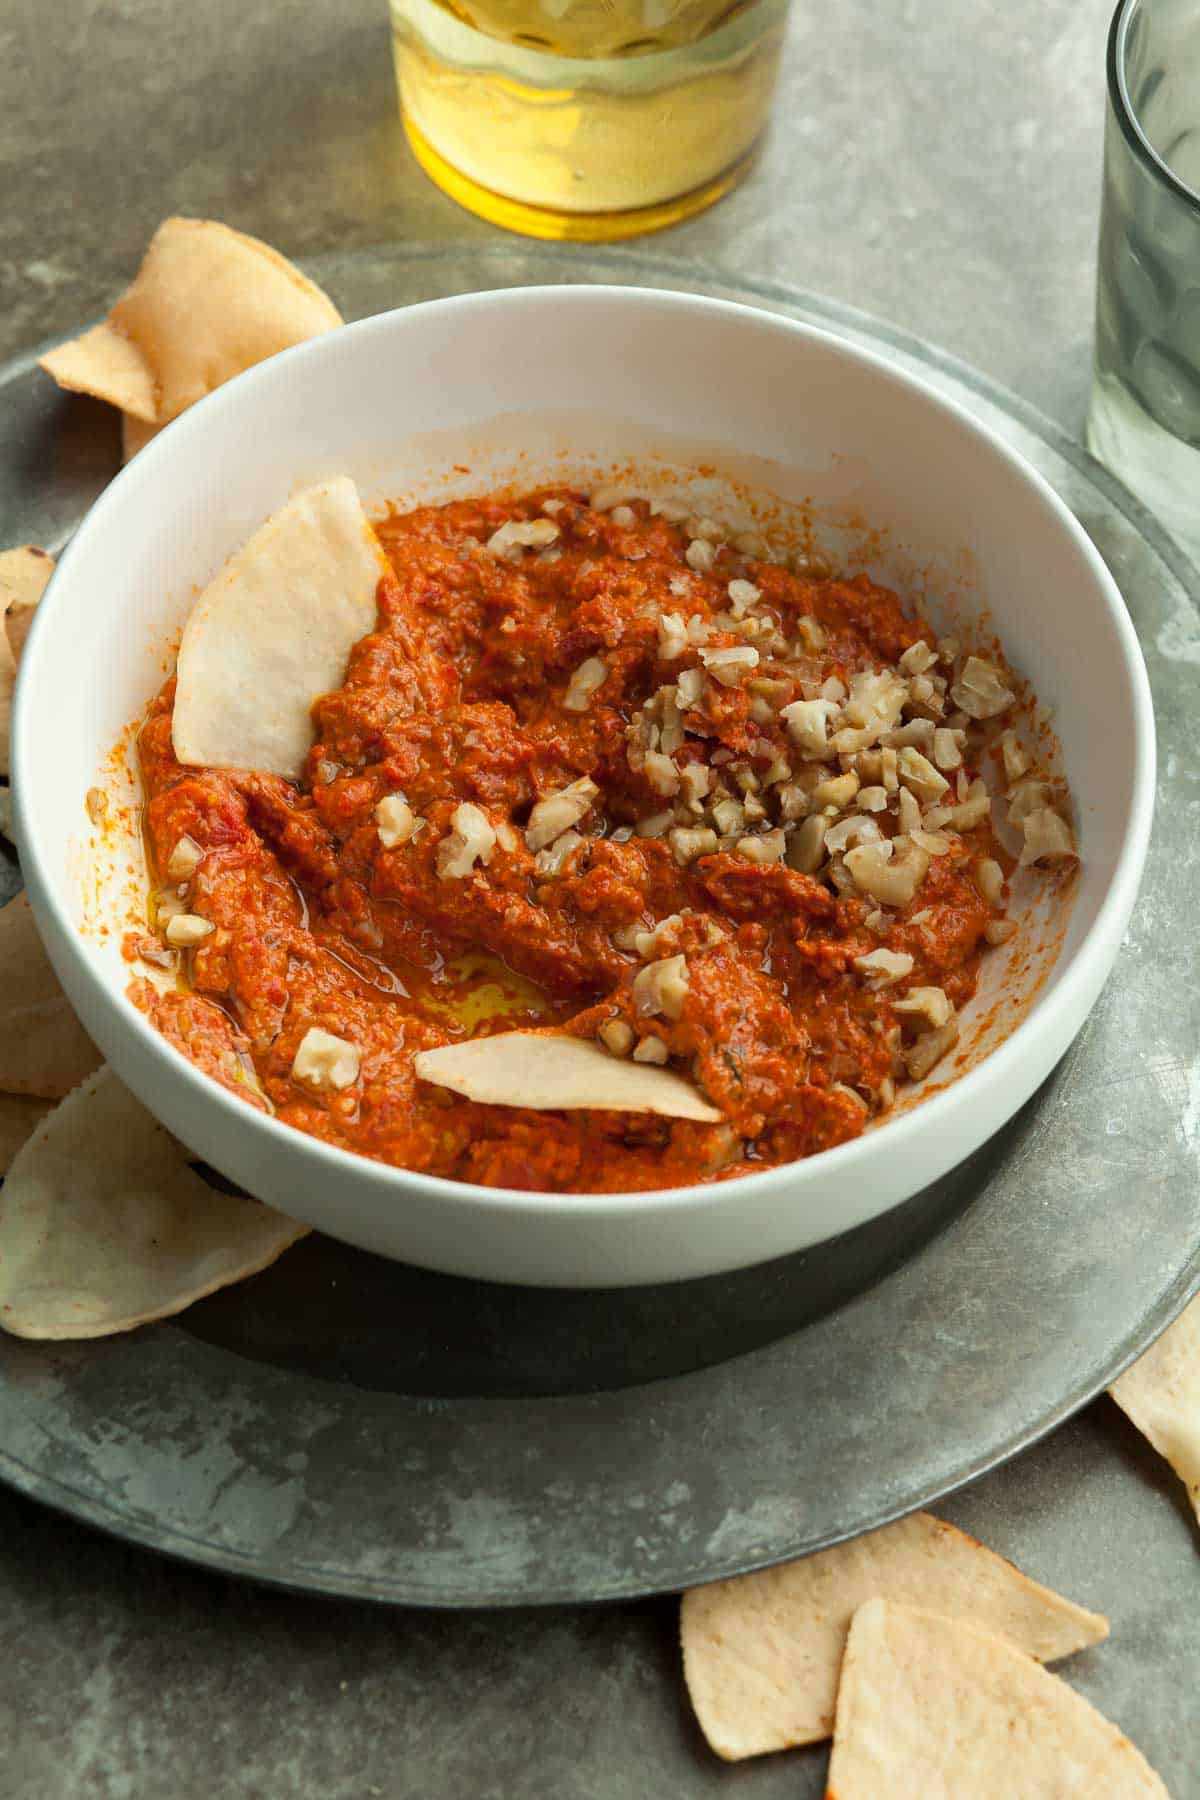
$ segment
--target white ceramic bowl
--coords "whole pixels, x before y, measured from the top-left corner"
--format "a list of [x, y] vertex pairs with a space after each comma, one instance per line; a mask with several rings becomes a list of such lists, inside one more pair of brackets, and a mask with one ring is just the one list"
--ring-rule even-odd
[[[83, 1021], [125, 1082], [199, 1155], [262, 1199], [349, 1242], [444, 1271], [532, 1284], [625, 1285], [703, 1275], [790, 1253], [879, 1215], [948, 1170], [997, 1130], [1033, 1092], [1077, 1034], [1111, 967], [1136, 894], [1151, 821], [1154, 751], [1151, 704], [1140, 652], [1117, 588], [1083, 532], [1042, 480], [967, 415], [883, 362], [828, 335], [738, 306], [669, 293], [603, 288], [552, 288], [479, 294], [384, 314], [299, 347], [255, 368], [183, 416], [110, 485], [74, 537], [35, 620], [19, 685], [14, 731], [18, 828], [26, 879], [52, 962]], [[801, 1163], [708, 1186], [623, 1196], [547, 1195], [474, 1187], [391, 1169], [326, 1146], [239, 1103], [170, 1048], [128, 1001], [118, 938], [139, 897], [137, 812], [97, 833], [84, 812], [87, 789], [119, 779], [108, 753], [158, 688], [195, 588], [297, 486], [339, 471], [354, 476], [368, 504], [433, 497], [608, 465], [615, 457], [668, 482], [672, 467], [707, 465], [716, 506], [731, 480], [788, 502], [812, 501], [817, 528], [844, 554], [912, 591], [926, 589], [935, 621], [991, 618], [1010, 658], [1052, 710], [1074, 796], [1083, 867], [1070, 917], [1028, 916], [1007, 994], [1004, 952], [989, 958], [992, 1017], [962, 1078], [851, 1143]]]

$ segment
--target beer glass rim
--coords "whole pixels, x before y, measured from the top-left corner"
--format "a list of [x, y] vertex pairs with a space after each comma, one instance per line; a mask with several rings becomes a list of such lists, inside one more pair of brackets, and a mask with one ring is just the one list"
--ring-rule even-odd
[[1174, 172], [1154, 147], [1141, 126], [1126, 81], [1126, 48], [1128, 35], [1137, 12], [1149, 0], [1119, 0], [1111, 22], [1107, 47], [1107, 83], [1111, 106], [1131, 151], [1169, 188], [1192, 209], [1200, 212], [1200, 195]]

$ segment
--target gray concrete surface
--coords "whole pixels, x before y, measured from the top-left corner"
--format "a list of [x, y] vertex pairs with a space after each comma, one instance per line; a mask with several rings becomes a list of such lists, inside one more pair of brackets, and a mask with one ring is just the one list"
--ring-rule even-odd
[[[212, 1795], [333, 1800], [637, 1800], [664, 1795], [818, 1796], [824, 1783], [822, 1751], [727, 1768], [708, 1755], [685, 1710], [670, 1601], [563, 1613], [444, 1617], [386, 1613], [268, 1593], [150, 1559], [0, 1491], [0, 1794], [7, 1800], [194, 1800]], [[715, 212], [657, 240], [660, 252], [805, 284], [891, 318], [973, 361], [1078, 431], [1086, 398], [1107, 0], [852, 0], [820, 9], [798, 0], [776, 132], [755, 176]], [[396, 119], [383, 0], [207, 0], [74, 0], [66, 7], [0, 0], [0, 358], [97, 313], [134, 268], [149, 231], [171, 209], [218, 215], [298, 256], [397, 239], [488, 241], [497, 234], [453, 208], [411, 165]], [[1043, 1445], [958, 1498], [945, 1512], [1037, 1576], [1113, 1617], [1112, 1640], [1069, 1665], [1072, 1681], [1136, 1740], [1179, 1800], [1200, 1800], [1200, 1539], [1179, 1487], [1106, 1400]]]

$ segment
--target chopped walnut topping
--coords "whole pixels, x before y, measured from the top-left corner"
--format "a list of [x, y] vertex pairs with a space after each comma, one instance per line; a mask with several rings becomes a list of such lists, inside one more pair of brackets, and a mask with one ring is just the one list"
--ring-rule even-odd
[[688, 517], [690, 509], [685, 503], [666, 497], [652, 499], [649, 505], [650, 516], [661, 516], [670, 523], [681, 523]]
[[657, 793], [665, 797], [670, 797], [678, 792], [680, 785], [680, 774], [670, 757], [659, 751], [651, 751], [644, 757], [643, 770], [647, 780]]
[[496, 833], [485, 813], [476, 805], [464, 801], [451, 816], [451, 830], [438, 845], [436, 859], [437, 874], [442, 880], [463, 878], [472, 872], [477, 861], [487, 865], [495, 846]]
[[683, 923], [684, 915], [677, 913], [666, 916], [649, 929], [638, 929], [633, 935], [632, 946], [643, 961], [650, 961], [655, 959], [677, 927]]
[[1046, 806], [1050, 798], [1049, 783], [1033, 776], [1020, 781], [1012, 787], [1008, 795], [1007, 816], [1009, 824], [1020, 825], [1028, 813]]
[[922, 753], [910, 746], [898, 751], [898, 773], [901, 783], [923, 803], [933, 802], [948, 791], [949, 782]]
[[704, 677], [699, 668], [689, 668], [680, 672], [676, 686], [677, 704], [681, 710], [686, 711], [697, 705], [703, 694]]
[[168, 943], [176, 948], [190, 948], [202, 942], [214, 932], [213, 923], [197, 915], [181, 912], [169, 918], [165, 927], [165, 936]]
[[664, 1066], [669, 1060], [669, 1052], [665, 1041], [657, 1036], [650, 1035], [643, 1038], [634, 1049], [632, 1059], [636, 1062]]
[[870, 981], [871, 985], [877, 988], [890, 985], [910, 975], [914, 966], [914, 958], [906, 952], [895, 952], [881, 947], [854, 959], [854, 967]]
[[669, 662], [676, 661], [687, 653], [689, 641], [686, 623], [682, 613], [667, 613], [660, 616], [658, 623], [658, 653], [661, 660]]
[[734, 847], [737, 854], [750, 861], [761, 863], [783, 862], [787, 846], [786, 835], [783, 828], [778, 828], [757, 836], [747, 836], [739, 839]]
[[855, 845], [887, 842], [887, 854], [891, 855], [892, 845], [889, 840], [883, 840], [879, 826], [871, 817], [863, 815], [853, 815], [829, 827], [825, 835], [825, 848], [830, 855], [843, 853]]
[[721, 846], [716, 832], [706, 827], [676, 827], [668, 832], [668, 839], [676, 861], [683, 867], [702, 856], [716, 853]]
[[897, 801], [897, 813], [899, 829], [902, 834], [910, 834], [921, 827], [922, 821], [921, 807], [915, 795], [906, 788], [899, 790]]
[[899, 659], [900, 668], [910, 676], [921, 675], [935, 666], [938, 660], [937, 652], [924, 641], [920, 640], [907, 649]]
[[980, 777], [967, 784], [966, 797], [951, 807], [941, 809], [949, 814], [944, 822], [960, 832], [975, 828], [982, 824], [990, 817], [991, 799], [985, 784]]
[[1015, 731], [1009, 729], [1003, 733], [999, 741], [1006, 783], [1011, 786], [1025, 775], [1029, 767], [1029, 761], [1016, 739]]
[[944, 772], [953, 772], [962, 766], [962, 753], [964, 734], [945, 728], [938, 728], [933, 735], [932, 759], [938, 769]]
[[709, 675], [723, 686], [734, 687], [738, 685], [744, 674], [759, 665], [759, 651], [751, 645], [710, 649], [702, 648], [699, 653], [702, 662]]
[[639, 496], [626, 489], [612, 484], [602, 485], [594, 489], [589, 498], [588, 504], [592, 511], [605, 513]]
[[975, 883], [983, 899], [992, 907], [999, 908], [1003, 902], [1004, 875], [1001, 865], [992, 858], [981, 858], [975, 863], [973, 871]]
[[169, 878], [175, 881], [187, 880], [195, 873], [204, 856], [204, 849], [190, 836], [185, 834], [178, 840], [171, 853], [166, 866], [166, 872]]
[[703, 801], [712, 789], [714, 778], [711, 768], [703, 763], [692, 761], [682, 765], [678, 770], [679, 792], [684, 802], [695, 812], [701, 811]]
[[341, 1091], [351, 1086], [358, 1079], [361, 1063], [361, 1053], [357, 1046], [318, 1027], [311, 1027], [306, 1031], [297, 1048], [291, 1068], [292, 1080], [320, 1091]]
[[781, 716], [792, 740], [806, 757], [825, 761], [834, 754], [827, 737], [828, 722], [837, 714], [837, 704], [829, 699], [818, 698], [793, 702], [781, 710]]
[[487, 541], [486, 549], [494, 555], [510, 560], [519, 559], [524, 548], [544, 548], [553, 543], [560, 535], [560, 528], [553, 520], [544, 518], [530, 521], [509, 521], [497, 529]]
[[588, 658], [575, 669], [570, 678], [562, 703], [565, 710], [579, 712], [587, 710], [591, 697], [606, 681], [609, 671], [607, 663], [600, 657], [593, 656]]
[[900, 908], [911, 902], [929, 870], [929, 855], [919, 847], [908, 841], [897, 854], [893, 839], [884, 843], [863, 845], [847, 854], [845, 863], [855, 887], [882, 905]]
[[562, 789], [543, 797], [532, 808], [525, 833], [526, 846], [532, 851], [538, 851], [554, 841], [561, 833], [577, 825], [590, 809], [600, 793], [597, 784], [588, 777], [582, 777]]
[[789, 867], [801, 873], [814, 874], [825, 859], [824, 841], [827, 828], [827, 821], [821, 815], [813, 815], [803, 821], [797, 829], [789, 834], [785, 859]]
[[696, 538], [689, 543], [685, 555], [685, 560], [690, 568], [701, 573], [710, 573], [714, 567], [716, 554], [712, 543], [702, 538]]
[[760, 589], [752, 583], [743, 579], [734, 579], [728, 585], [727, 593], [734, 615], [740, 619], [748, 608], [755, 606], [762, 597]]
[[558, 876], [576, 849], [587, 841], [574, 829], [568, 829], [537, 853], [534, 859], [535, 868], [538, 874], [550, 877]]
[[951, 686], [951, 695], [957, 707], [973, 719], [988, 719], [1004, 711], [1015, 702], [1015, 695], [1004, 683], [994, 665], [972, 654], [967, 658], [959, 679]]
[[686, 961], [682, 954], [648, 963], [634, 979], [632, 989], [633, 1002], [639, 1015], [645, 1017], [660, 1015], [677, 1022], [682, 1016], [689, 983]]
[[597, 1034], [600, 1041], [611, 1054], [622, 1057], [628, 1055], [634, 1044], [634, 1031], [623, 1019], [610, 1019], [601, 1026]]
[[728, 836], [743, 830], [746, 822], [744, 806], [742, 802], [727, 795], [715, 801], [711, 808], [711, 815], [715, 826], [722, 835]]
[[894, 1011], [910, 1017], [917, 1032], [933, 1029], [939, 1029], [946, 1024], [953, 1015], [955, 1009], [942, 988], [935, 986], [919, 986], [909, 990], [906, 995], [893, 1001]]
[[851, 770], [822, 781], [812, 790], [811, 799], [815, 806], [840, 811], [849, 806], [859, 791], [859, 776]]
[[955, 1047], [959, 1039], [959, 1028], [957, 1019], [953, 1017], [938, 1029], [920, 1034], [904, 1054], [904, 1062], [909, 1078], [914, 1081], [919, 1081], [929, 1074], [946, 1053]]
[[636, 835], [641, 838], [653, 839], [665, 837], [675, 821], [673, 811], [666, 810], [645, 817], [638, 821], [635, 828]]
[[1049, 806], [1036, 807], [1024, 815], [1020, 822], [1024, 843], [1019, 860], [1019, 866], [1025, 867], [1038, 862], [1056, 862], [1075, 855], [1075, 847], [1071, 831], [1062, 817]]
[[915, 719], [887, 734], [887, 746], [897, 750], [906, 747], [914, 747], [928, 753], [932, 748], [935, 734], [933, 721], [926, 719]]
[[424, 822], [415, 815], [403, 794], [397, 793], [383, 797], [377, 804], [374, 811], [379, 839], [385, 849], [390, 849], [406, 843], [412, 838]]

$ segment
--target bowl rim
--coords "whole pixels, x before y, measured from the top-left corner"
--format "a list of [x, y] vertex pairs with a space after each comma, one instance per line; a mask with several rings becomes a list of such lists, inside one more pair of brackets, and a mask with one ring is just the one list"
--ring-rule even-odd
[[1072, 542], [1081, 557], [1116, 637], [1133, 699], [1134, 767], [1129, 815], [1105, 895], [1085, 938], [1064, 964], [1049, 1002], [1055, 1013], [1070, 1011], [1089, 990], [1115, 930], [1123, 928], [1138, 891], [1150, 836], [1154, 797], [1156, 749], [1151, 690], [1136, 633], [1115, 580], [1081, 525], [1043, 476], [981, 420], [920, 377], [836, 333], [738, 302], [664, 289], [598, 284], [542, 284], [442, 297], [370, 315], [287, 349], [233, 378], [179, 415], [113, 478], [84, 517], [57, 563], [31, 627], [22, 663], [32, 678], [18, 681], [12, 720], [12, 788], [21, 862], [39, 930], [43, 911], [82, 982], [120, 1029], [182, 1080], [199, 1102], [293, 1154], [310, 1157], [325, 1173], [378, 1182], [400, 1193], [413, 1191], [460, 1209], [543, 1219], [564, 1207], [582, 1223], [734, 1206], [751, 1191], [762, 1198], [805, 1183], [869, 1167], [879, 1150], [900, 1157], [920, 1132], [947, 1125], [1014, 1075], [1050, 1022], [1036, 1007], [974, 1067], [906, 1111], [862, 1136], [803, 1159], [709, 1183], [608, 1193], [492, 1187], [408, 1169], [337, 1147], [250, 1107], [202, 1072], [100, 974], [59, 898], [40, 843], [30, 785], [21, 779], [27, 741], [32, 740], [39, 656], [56, 604], [114, 513], [142, 487], [151, 488], [190, 439], [226, 413], [250, 406], [257, 386], [302, 374], [305, 363], [340, 353], [350, 339], [365, 346], [428, 316], [517, 308], [551, 299], [558, 306], [606, 305], [648, 311], [705, 313], [786, 341], [805, 340], [852, 363], [959, 428], [999, 459]]

